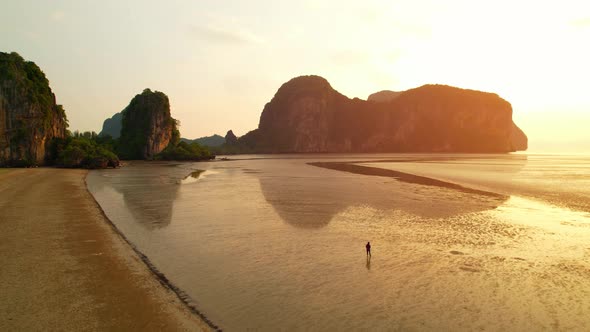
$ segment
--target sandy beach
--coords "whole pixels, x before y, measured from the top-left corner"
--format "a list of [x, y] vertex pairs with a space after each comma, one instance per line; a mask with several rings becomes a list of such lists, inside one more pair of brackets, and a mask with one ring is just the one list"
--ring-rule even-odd
[[192, 331], [211, 330], [206, 323], [189, 311], [172, 291], [159, 282], [129, 245], [115, 231], [85, 187], [86, 170], [38, 168], [0, 170], [0, 260], [2, 264], [0, 271], [0, 331], [35, 331], [58, 330], [92, 331], [101, 330], [137, 331], [142, 330]]

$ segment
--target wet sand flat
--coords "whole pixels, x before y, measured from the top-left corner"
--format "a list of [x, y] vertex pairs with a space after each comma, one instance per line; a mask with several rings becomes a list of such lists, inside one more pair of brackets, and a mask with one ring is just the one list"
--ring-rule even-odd
[[72, 330], [81, 331], [110, 330], [130, 331], [167, 330], [208, 330], [208, 326], [184, 307], [174, 293], [159, 283], [136, 254], [113, 229], [86, 188], [84, 180], [88, 171], [44, 168], [5, 170], [0, 171], [0, 297], [0, 331], [18, 331]]
[[[189, 163], [133, 163], [112, 173], [109, 169], [89, 172], [87, 186], [109, 218], [134, 246], [213, 323], [228, 331], [280, 331], [285, 330], [350, 331], [590, 331], [590, 213], [553, 204], [542, 193], [557, 187], [544, 180], [570, 173], [570, 194], [582, 199], [586, 189], [574, 186], [590, 174], [587, 161], [576, 159], [575, 167], [567, 166], [550, 156], [538, 159], [525, 156], [367, 155], [336, 156], [319, 154], [307, 156], [265, 156], [227, 162]], [[357, 161], [363, 164], [343, 170], [314, 166], [309, 163], [356, 165]], [[370, 240], [373, 258], [367, 260], [364, 246]], [[468, 178], [464, 181], [451, 176], [457, 174]], [[399, 160], [425, 160], [410, 164]], [[429, 175], [431, 169], [442, 174]], [[521, 188], [531, 188], [530, 195]]]

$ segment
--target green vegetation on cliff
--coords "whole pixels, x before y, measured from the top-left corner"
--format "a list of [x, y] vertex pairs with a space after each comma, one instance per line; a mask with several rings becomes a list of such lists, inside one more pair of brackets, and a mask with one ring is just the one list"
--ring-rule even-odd
[[[164, 93], [157, 91], [153, 92], [149, 89], [145, 89], [141, 94], [135, 96], [130, 103], [122, 112], [120, 136], [115, 145], [118, 155], [123, 159], [160, 160], [204, 160], [214, 158], [208, 149], [197, 143], [189, 143], [180, 140], [179, 122], [171, 117], [169, 99]], [[116, 120], [115, 115], [112, 119]]]
[[56, 137], [65, 137], [65, 132], [68, 125], [65, 111], [61, 105], [57, 105], [48, 80], [43, 72], [34, 62], [26, 61], [16, 52], [6, 53], [0, 52], [0, 165], [23, 166], [30, 166], [42, 164], [46, 158], [46, 150], [45, 143]]
[[66, 119], [65, 112], [60, 104], [54, 107], [54, 96], [50, 87], [49, 82], [45, 75], [37, 65], [31, 61], [25, 61], [17, 52], [7, 53], [0, 52], [0, 76], [3, 81], [10, 81], [15, 89], [25, 91], [26, 102], [32, 105], [37, 105], [43, 113], [43, 125], [50, 126], [51, 112], [56, 110], [62, 118]]
[[110, 138], [100, 138], [94, 133], [88, 132], [81, 134], [77, 132], [72, 134], [66, 129], [68, 125], [65, 111], [62, 106], [55, 103], [55, 97], [43, 72], [35, 63], [25, 60], [15, 52], [9, 54], [0, 52], [0, 165], [17, 166], [25, 167], [46, 164], [61, 167], [72, 167], [95, 168], [115, 167], [119, 165], [119, 159], [113, 151], [116, 143]]
[[135, 96], [127, 107], [123, 110], [122, 125], [118, 151], [122, 159], [151, 159], [168, 145], [173, 134], [176, 130], [177, 122], [170, 116], [170, 106], [168, 98], [164, 93], [157, 91], [153, 92], [149, 89], [145, 89], [141, 94]]
[[55, 97], [43, 72], [35, 63], [25, 60], [17, 53], [0, 53], [0, 166], [34, 166], [44, 164], [67, 167], [101, 168], [119, 166], [119, 156], [124, 159], [163, 160], [202, 160], [214, 158], [208, 149], [196, 143], [181, 142], [178, 129], [179, 123], [171, 117], [169, 99], [164, 93], [147, 89], [135, 96], [123, 111], [106, 120], [100, 136], [93, 132], [71, 133], [67, 130], [68, 124], [64, 108], [55, 102]]

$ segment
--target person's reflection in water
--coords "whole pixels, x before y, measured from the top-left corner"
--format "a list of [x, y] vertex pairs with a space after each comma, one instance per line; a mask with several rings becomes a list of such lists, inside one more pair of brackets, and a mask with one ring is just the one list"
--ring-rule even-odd
[[367, 257], [366, 266], [367, 270], [370, 270], [371, 252], [371, 247], [370, 242], [367, 242], [366, 246], [366, 251]]

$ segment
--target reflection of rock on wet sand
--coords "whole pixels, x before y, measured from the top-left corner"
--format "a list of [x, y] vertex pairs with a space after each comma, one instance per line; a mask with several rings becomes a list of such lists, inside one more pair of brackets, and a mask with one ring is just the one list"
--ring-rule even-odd
[[[450, 217], [462, 214], [494, 209], [506, 201], [508, 196], [464, 187], [437, 180], [400, 173], [410, 178], [412, 186], [382, 183], [376, 183], [361, 175], [355, 178], [329, 177], [291, 177], [278, 174], [274, 177], [270, 176], [258, 177], [262, 193], [282, 219], [293, 226], [305, 228], [320, 228], [328, 225], [335, 215], [352, 206], [367, 206], [380, 210], [401, 210], [425, 218]], [[361, 166], [361, 174], [378, 176], [387, 181], [392, 178], [399, 179], [399, 175], [394, 172], [377, 170], [376, 174], [364, 174], [373, 170]], [[326, 167], [338, 172], [343, 171], [356, 173], [358, 167], [337, 169], [343, 163], [323, 163], [335, 167]]]
[[[350, 188], [345, 188], [346, 184], [335, 181], [326, 181], [326, 179], [317, 179], [286, 177], [267, 177], [261, 176], [259, 179], [261, 190], [267, 200], [283, 220], [294, 226], [306, 228], [320, 228], [327, 225], [335, 214], [344, 209], [354, 200], [345, 190]], [[339, 195], [335, 195], [335, 190], [340, 190]]]
[[134, 219], [147, 228], [151, 229], [167, 227], [170, 223], [172, 218], [173, 205], [179, 191], [180, 187], [177, 180], [170, 174], [171, 169], [164, 167], [144, 167], [140, 172], [132, 167], [128, 167], [120, 169], [117, 178], [113, 179], [112, 185], [115, 190], [123, 195], [124, 201], [126, 206], [133, 215]]

